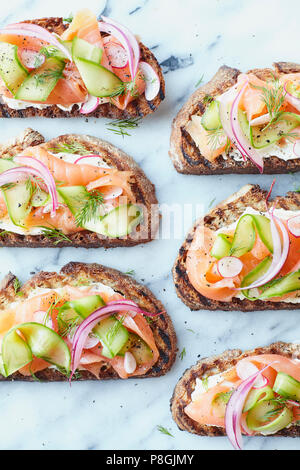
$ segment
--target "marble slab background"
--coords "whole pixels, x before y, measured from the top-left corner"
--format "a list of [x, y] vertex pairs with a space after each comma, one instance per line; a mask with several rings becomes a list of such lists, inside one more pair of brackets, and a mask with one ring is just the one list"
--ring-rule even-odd
[[[0, 449], [229, 449], [230, 445], [225, 438], [201, 438], [180, 432], [172, 421], [169, 410], [169, 400], [176, 382], [186, 368], [195, 362], [197, 358], [221, 352], [228, 348], [250, 348], [266, 344], [276, 340], [295, 341], [300, 339], [299, 312], [265, 312], [256, 313], [224, 312], [190, 312], [176, 297], [170, 273], [181, 240], [157, 240], [150, 244], [134, 248], [109, 250], [61, 249], [0, 249], [0, 273], [3, 277], [10, 269], [24, 281], [34, 272], [41, 270], [56, 270], [71, 260], [103, 263], [124, 271], [134, 269], [138, 280], [144, 281], [164, 303], [173, 318], [179, 341], [179, 351], [186, 348], [186, 355], [182, 361], [179, 357], [171, 372], [163, 378], [99, 383], [57, 384], [27, 383], [1, 384], [0, 401]], [[98, 14], [104, 13], [124, 23], [142, 38], [155, 53], [165, 72], [167, 96], [158, 112], [144, 120], [131, 137], [122, 138], [108, 131], [105, 120], [43, 120], [39, 119], [17, 120], [0, 120], [0, 139], [4, 140], [30, 126], [41, 132], [48, 138], [68, 132], [86, 133], [107, 139], [135, 157], [156, 186], [160, 203], [203, 203], [207, 209], [213, 200], [217, 203], [247, 182], [258, 183], [268, 188], [273, 176], [184, 176], [176, 173], [167, 155], [171, 121], [188, 96], [195, 90], [195, 84], [202, 76], [205, 82], [224, 63], [244, 70], [271, 65], [274, 60], [299, 60], [299, 23], [300, 5], [297, 0], [106, 0], [85, 0], [84, 6], [88, 6]], [[66, 16], [82, 7], [82, 1], [11, 0], [1, 3], [1, 25], [29, 18], [48, 16]], [[284, 438], [245, 438], [247, 449], [299, 449], [299, 441]], [[274, 193], [281, 194], [300, 185], [300, 176], [284, 175], [278, 177]], [[174, 437], [164, 436], [156, 428], [157, 424], [168, 428]]]

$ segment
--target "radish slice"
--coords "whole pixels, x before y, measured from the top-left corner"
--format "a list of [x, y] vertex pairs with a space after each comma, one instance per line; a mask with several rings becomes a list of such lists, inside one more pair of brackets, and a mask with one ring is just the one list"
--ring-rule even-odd
[[45, 61], [45, 57], [44, 55], [30, 49], [22, 49], [19, 54], [20, 55], [20, 59], [23, 65], [27, 68], [32, 70], [41, 66]]
[[286, 93], [285, 98], [287, 102], [288, 102], [295, 108], [299, 111], [300, 111], [300, 99], [296, 97], [290, 93], [288, 92], [287, 87], [288, 83], [287, 81], [284, 85], [284, 89]]
[[[247, 379], [247, 378], [256, 373], [260, 371], [259, 370], [252, 362], [244, 360], [237, 362], [236, 369], [237, 375], [243, 380]], [[267, 385], [268, 381], [264, 376], [260, 375], [259, 375], [255, 382], [253, 384], [253, 388], [261, 388]]]
[[289, 230], [291, 234], [297, 238], [300, 237], [300, 215], [296, 215], [298, 216], [290, 217], [292, 218], [288, 219], [287, 224]]
[[156, 97], [159, 92], [160, 88], [160, 80], [157, 74], [153, 68], [148, 63], [144, 62], [140, 62], [139, 69], [141, 72], [145, 81], [146, 86], [145, 91], [145, 96], [148, 102], [152, 100]]
[[121, 69], [126, 67], [128, 63], [128, 56], [125, 49], [121, 45], [111, 41], [109, 41], [104, 44], [104, 48], [109, 61], [111, 66], [115, 68]]
[[296, 157], [300, 157], [300, 142], [299, 140], [295, 142], [293, 146], [293, 151], [296, 156]]
[[88, 154], [90, 155], [85, 155], [80, 157], [74, 161], [74, 165], [75, 164], [79, 163], [82, 159], [91, 158], [99, 158], [97, 159], [102, 158], [98, 155], [94, 154]]
[[218, 261], [217, 265], [218, 271], [221, 276], [225, 278], [231, 278], [237, 276], [241, 271], [243, 267], [243, 263], [242, 262], [239, 258], [232, 256], [226, 256], [228, 257], [224, 257]]
[[129, 351], [125, 353], [124, 362], [124, 368], [127, 374], [132, 374], [136, 369], [137, 365], [136, 360], [132, 353], [130, 353]]
[[81, 107], [80, 112], [82, 114], [88, 114], [96, 110], [100, 103], [100, 99], [97, 97], [90, 95], [89, 94], [88, 99]]
[[57, 38], [46, 29], [34, 24], [28, 23], [18, 23], [14, 24], [8, 25], [6, 27], [0, 30], [0, 34], [7, 34], [32, 37], [39, 39], [54, 46], [58, 49], [72, 62], [72, 57], [70, 53], [61, 43]]
[[266, 124], [270, 122], [270, 117], [269, 113], [267, 113], [265, 114], [255, 118], [250, 121], [250, 126], [254, 126]]
[[263, 166], [264, 168], [263, 158], [259, 152], [251, 146], [249, 141], [241, 129], [238, 118], [238, 109], [239, 103], [245, 91], [249, 84], [248, 80], [247, 80], [235, 98], [233, 102], [230, 114], [230, 121], [233, 134], [235, 138], [234, 143], [243, 156], [247, 156], [258, 168], [261, 174], [263, 171]]
[[86, 340], [86, 341], [84, 345], [84, 349], [91, 349], [96, 346], [99, 342], [99, 339], [97, 337], [89, 335]]

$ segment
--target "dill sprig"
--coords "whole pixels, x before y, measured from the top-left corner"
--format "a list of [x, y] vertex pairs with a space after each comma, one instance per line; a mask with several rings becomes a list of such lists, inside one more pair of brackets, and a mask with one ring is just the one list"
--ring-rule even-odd
[[46, 70], [39, 74], [34, 75], [34, 79], [36, 83], [36, 87], [37, 86], [44, 84], [47, 79], [57, 78], [58, 79], [63, 77], [63, 75], [62, 70], [55, 69], [51, 70], [52, 69], [46, 69]]
[[74, 17], [72, 13], [71, 14], [70, 12], [69, 17], [63, 18], [63, 22], [67, 23], [71, 23], [72, 22]]
[[125, 315], [123, 315], [120, 319], [116, 319], [115, 323], [110, 327], [105, 336], [106, 338], [107, 343], [110, 344], [112, 343], [118, 332], [123, 324], [125, 319]]
[[282, 412], [286, 405], [287, 401], [287, 399], [283, 397], [278, 396], [275, 398], [273, 398], [269, 400], [270, 403], [276, 405], [276, 407], [269, 411], [265, 413], [263, 417], [262, 416], [261, 421], [265, 422], [268, 421], [272, 418], [279, 414], [281, 412]]
[[166, 428], [160, 425], [157, 425], [157, 430], [163, 434], [167, 435], [171, 437], [174, 437]]
[[40, 226], [38, 227], [42, 229], [42, 234], [46, 237], [50, 239], [55, 240], [53, 243], [55, 245], [59, 244], [61, 242], [66, 241], [72, 244], [72, 240], [66, 235], [61, 231], [52, 226], [50, 227], [44, 226]]
[[98, 215], [99, 209], [99, 205], [103, 204], [104, 200], [102, 194], [96, 191], [91, 191], [86, 193], [86, 201], [80, 210], [76, 213], [75, 220], [77, 226], [83, 226], [88, 222], [95, 219]]
[[74, 142], [64, 143], [60, 143], [58, 144], [54, 147], [48, 149], [54, 153], [62, 153], [77, 154], [83, 156], [83, 155], [87, 155], [89, 152], [84, 145], [79, 142], [73, 141]]
[[186, 348], [184, 347], [181, 352], [180, 355], [180, 359], [183, 360], [183, 359], [186, 355]]
[[263, 87], [250, 84], [251, 87], [261, 90], [261, 100], [265, 103], [268, 112], [270, 116], [270, 122], [265, 126], [263, 130], [267, 129], [270, 125], [278, 121], [281, 117], [284, 111], [281, 110], [286, 94], [283, 86], [280, 82], [278, 78], [273, 75], [272, 80], [268, 82], [272, 87]]
[[224, 130], [221, 128], [217, 129], [211, 130], [206, 131], [208, 135], [208, 144], [211, 149], [214, 150], [220, 147], [221, 147], [224, 136]]
[[195, 85], [196, 88], [203, 82], [204, 74], [202, 74], [202, 75]]
[[132, 276], [135, 274], [135, 270], [133, 269], [126, 271], [124, 274]]
[[24, 294], [24, 293], [20, 291], [21, 287], [21, 283], [17, 277], [14, 279], [13, 286], [15, 294], [19, 296], [23, 296]]
[[[140, 117], [137, 118], [120, 120], [116, 120], [106, 124], [107, 130], [111, 131], [117, 135], [121, 135], [124, 139], [125, 134], [127, 136], [131, 136], [131, 134], [126, 130], [137, 128], [141, 119]], [[107, 127], [110, 126], [112, 127]]]

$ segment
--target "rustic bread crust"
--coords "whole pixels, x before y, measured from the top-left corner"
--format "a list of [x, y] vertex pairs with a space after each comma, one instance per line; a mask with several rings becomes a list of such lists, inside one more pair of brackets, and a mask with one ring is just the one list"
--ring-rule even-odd
[[[237, 362], [243, 358], [251, 355], [266, 354], [278, 354], [295, 359], [300, 359], [300, 345], [291, 343], [277, 342], [268, 346], [254, 349], [244, 352], [238, 349], [225, 351], [223, 354], [202, 359], [194, 366], [186, 370], [174, 389], [173, 395], [170, 402], [172, 416], [180, 430], [184, 430], [194, 434], [205, 436], [222, 436], [226, 435], [225, 428], [201, 425], [187, 416], [183, 410], [191, 401], [191, 396], [196, 384], [196, 379], [220, 373], [234, 366]], [[295, 425], [282, 430], [271, 436], [300, 437], [300, 426]]]
[[[74, 117], [99, 118], [103, 117], [113, 119], [123, 119], [142, 118], [149, 114], [153, 113], [158, 107], [165, 97], [165, 84], [163, 74], [158, 62], [154, 55], [144, 44], [140, 42], [141, 59], [151, 65], [157, 74], [160, 80], [160, 90], [157, 96], [152, 101], [147, 101], [144, 95], [133, 101], [127, 106], [126, 110], [121, 110], [109, 103], [101, 105], [93, 112], [87, 115], [82, 115], [79, 111], [78, 107], [74, 106], [71, 112], [61, 110], [58, 106], [54, 105], [41, 110], [33, 107], [31, 107], [21, 110], [14, 110], [10, 108], [5, 103], [0, 103], [0, 117], [7, 118], [23, 118], [39, 116], [49, 118], [63, 118]], [[50, 31], [61, 35], [67, 27], [63, 22], [63, 18], [57, 17], [51, 17], [25, 21], [25, 22], [38, 25]]]
[[[226, 302], [211, 300], [197, 292], [190, 282], [186, 270], [186, 260], [188, 251], [194, 237], [195, 232], [198, 226], [203, 224], [214, 231], [224, 226], [228, 226], [236, 221], [244, 211], [249, 206], [258, 211], [265, 211], [265, 201], [267, 193], [258, 186], [249, 184], [245, 186], [214, 208], [203, 218], [197, 221], [192, 228], [181, 247], [173, 268], [173, 277], [177, 295], [191, 310], [201, 310], [246, 311], [279, 310], [296, 309], [300, 308], [298, 304], [283, 302], [261, 301], [251, 301], [247, 299], [242, 299], [233, 298], [230, 302]], [[277, 197], [273, 200], [276, 202], [276, 208], [282, 208], [286, 210], [300, 210], [300, 194], [296, 192], [288, 192], [285, 197]]]
[[124, 152], [111, 144], [101, 139], [85, 135], [69, 134], [60, 136], [45, 143], [43, 136], [36, 131], [27, 128], [21, 136], [7, 144], [0, 146], [0, 152], [3, 157], [13, 156], [30, 146], [42, 144], [47, 149], [55, 148], [61, 144], [75, 142], [79, 143], [85, 146], [89, 153], [99, 153], [107, 163], [109, 165], [123, 171], [129, 170], [133, 172], [133, 181], [131, 185], [132, 190], [136, 198], [137, 203], [144, 206], [146, 215], [138, 230], [135, 234], [120, 238], [110, 238], [88, 231], [84, 231], [69, 235], [67, 236], [71, 241], [62, 241], [54, 245], [53, 241], [43, 235], [32, 236], [28, 235], [21, 235], [13, 233], [4, 233], [0, 238], [0, 246], [21, 247], [82, 247], [86, 248], [132, 246], [151, 241], [158, 230], [159, 222], [158, 202], [156, 198], [154, 185], [150, 182], [142, 170], [134, 160]]
[[[245, 161], [236, 161], [229, 156], [226, 160], [221, 156], [217, 157], [212, 163], [204, 157], [191, 137], [185, 129], [193, 114], [202, 115], [206, 106], [204, 97], [208, 95], [213, 97], [222, 94], [236, 83], [238, 77], [241, 72], [237, 69], [223, 65], [209, 82], [195, 91], [181, 109], [173, 121], [170, 142], [170, 149], [169, 154], [177, 171], [184, 174], [229, 174], [233, 173], [238, 174], [254, 174], [258, 173], [257, 167], [248, 159]], [[294, 159], [286, 161], [274, 156], [264, 159], [264, 174], [279, 174], [300, 171], [300, 159]], [[255, 69], [248, 71], [263, 79], [270, 79], [274, 76], [278, 76], [289, 73], [300, 72], [300, 65], [295, 63], [283, 62], [273, 63], [274, 69], [267, 68], [263, 69]]]
[[[21, 299], [26, 299], [35, 288], [55, 288], [67, 285], [81, 285], [87, 281], [103, 283], [128, 298], [136, 302], [141, 308], [152, 313], [156, 313], [164, 311], [163, 305], [148, 288], [140, 284], [131, 277], [124, 274], [120, 271], [97, 264], [88, 264], [76, 262], [70, 262], [62, 268], [60, 272], [40, 272], [25, 283], [20, 290], [24, 294]], [[159, 316], [154, 318], [150, 324], [160, 356], [156, 364], [144, 375], [139, 378], [156, 377], [164, 375], [169, 371], [175, 361], [177, 348], [177, 339], [171, 319], [166, 312]], [[9, 307], [9, 303], [20, 300], [20, 296], [16, 295], [14, 287], [15, 276], [10, 273], [3, 280], [0, 286], [0, 310]], [[69, 378], [54, 369], [46, 369], [35, 374], [38, 379], [44, 381], [65, 381]], [[109, 364], [104, 364], [100, 371], [98, 380], [115, 379], [121, 378]], [[7, 378], [0, 375], [0, 380], [14, 381], [12, 380], [35, 381], [33, 377], [24, 377], [18, 372]], [[77, 380], [97, 380], [95, 376], [87, 371], [80, 371], [80, 376]]]

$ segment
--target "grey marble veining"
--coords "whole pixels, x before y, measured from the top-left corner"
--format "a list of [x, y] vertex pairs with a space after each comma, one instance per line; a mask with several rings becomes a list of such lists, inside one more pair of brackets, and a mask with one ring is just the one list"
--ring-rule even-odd
[[[100, 383], [73, 383], [71, 389], [67, 384], [17, 383], [1, 384], [0, 417], [0, 449], [229, 449], [230, 445], [225, 438], [201, 438], [180, 432], [172, 421], [169, 410], [169, 400], [176, 382], [186, 368], [202, 357], [236, 347], [244, 349], [266, 344], [276, 340], [295, 341], [300, 339], [299, 312], [260, 312], [254, 313], [226, 312], [190, 312], [176, 297], [170, 273], [181, 239], [171, 240], [157, 240], [150, 244], [128, 249], [101, 250], [67, 249], [1, 249], [0, 275], [5, 275], [10, 269], [24, 281], [33, 273], [41, 270], [57, 270], [71, 260], [103, 263], [124, 271], [134, 269], [137, 279], [144, 281], [163, 302], [171, 315], [177, 332], [180, 352], [185, 346], [186, 355], [182, 360], [178, 359], [171, 372], [161, 379], [136, 380]], [[84, 3], [99, 15], [103, 12], [126, 24], [154, 51], [165, 72], [167, 95], [159, 110], [153, 115], [146, 118], [130, 137], [122, 138], [106, 130], [106, 120], [83, 119], [57, 120], [1, 120], [1, 141], [30, 126], [38, 130], [48, 138], [64, 133], [74, 132], [91, 134], [109, 140], [133, 156], [156, 185], [158, 198], [161, 203], [203, 203], [206, 209], [215, 197], [216, 204], [248, 181], [270, 187], [272, 176], [184, 176], [176, 173], [167, 155], [171, 121], [182, 104], [195, 89], [195, 85], [202, 76], [204, 81], [209, 80], [219, 66], [225, 63], [243, 70], [271, 65], [274, 60], [299, 60], [299, 20], [300, 6], [297, 0], [274, 1], [248, 0], [124, 0], [89, 0]], [[29, 18], [48, 16], [67, 16], [84, 5], [78, 0], [67, 1], [12, 0], [1, 4], [1, 25]], [[299, 440], [279, 438], [252, 438], [244, 440], [248, 449], [299, 449]], [[300, 176], [285, 175], [277, 177], [275, 193], [279, 194], [297, 187], [300, 182]], [[174, 438], [163, 435], [157, 431], [156, 425], [163, 425], [170, 430]]]

